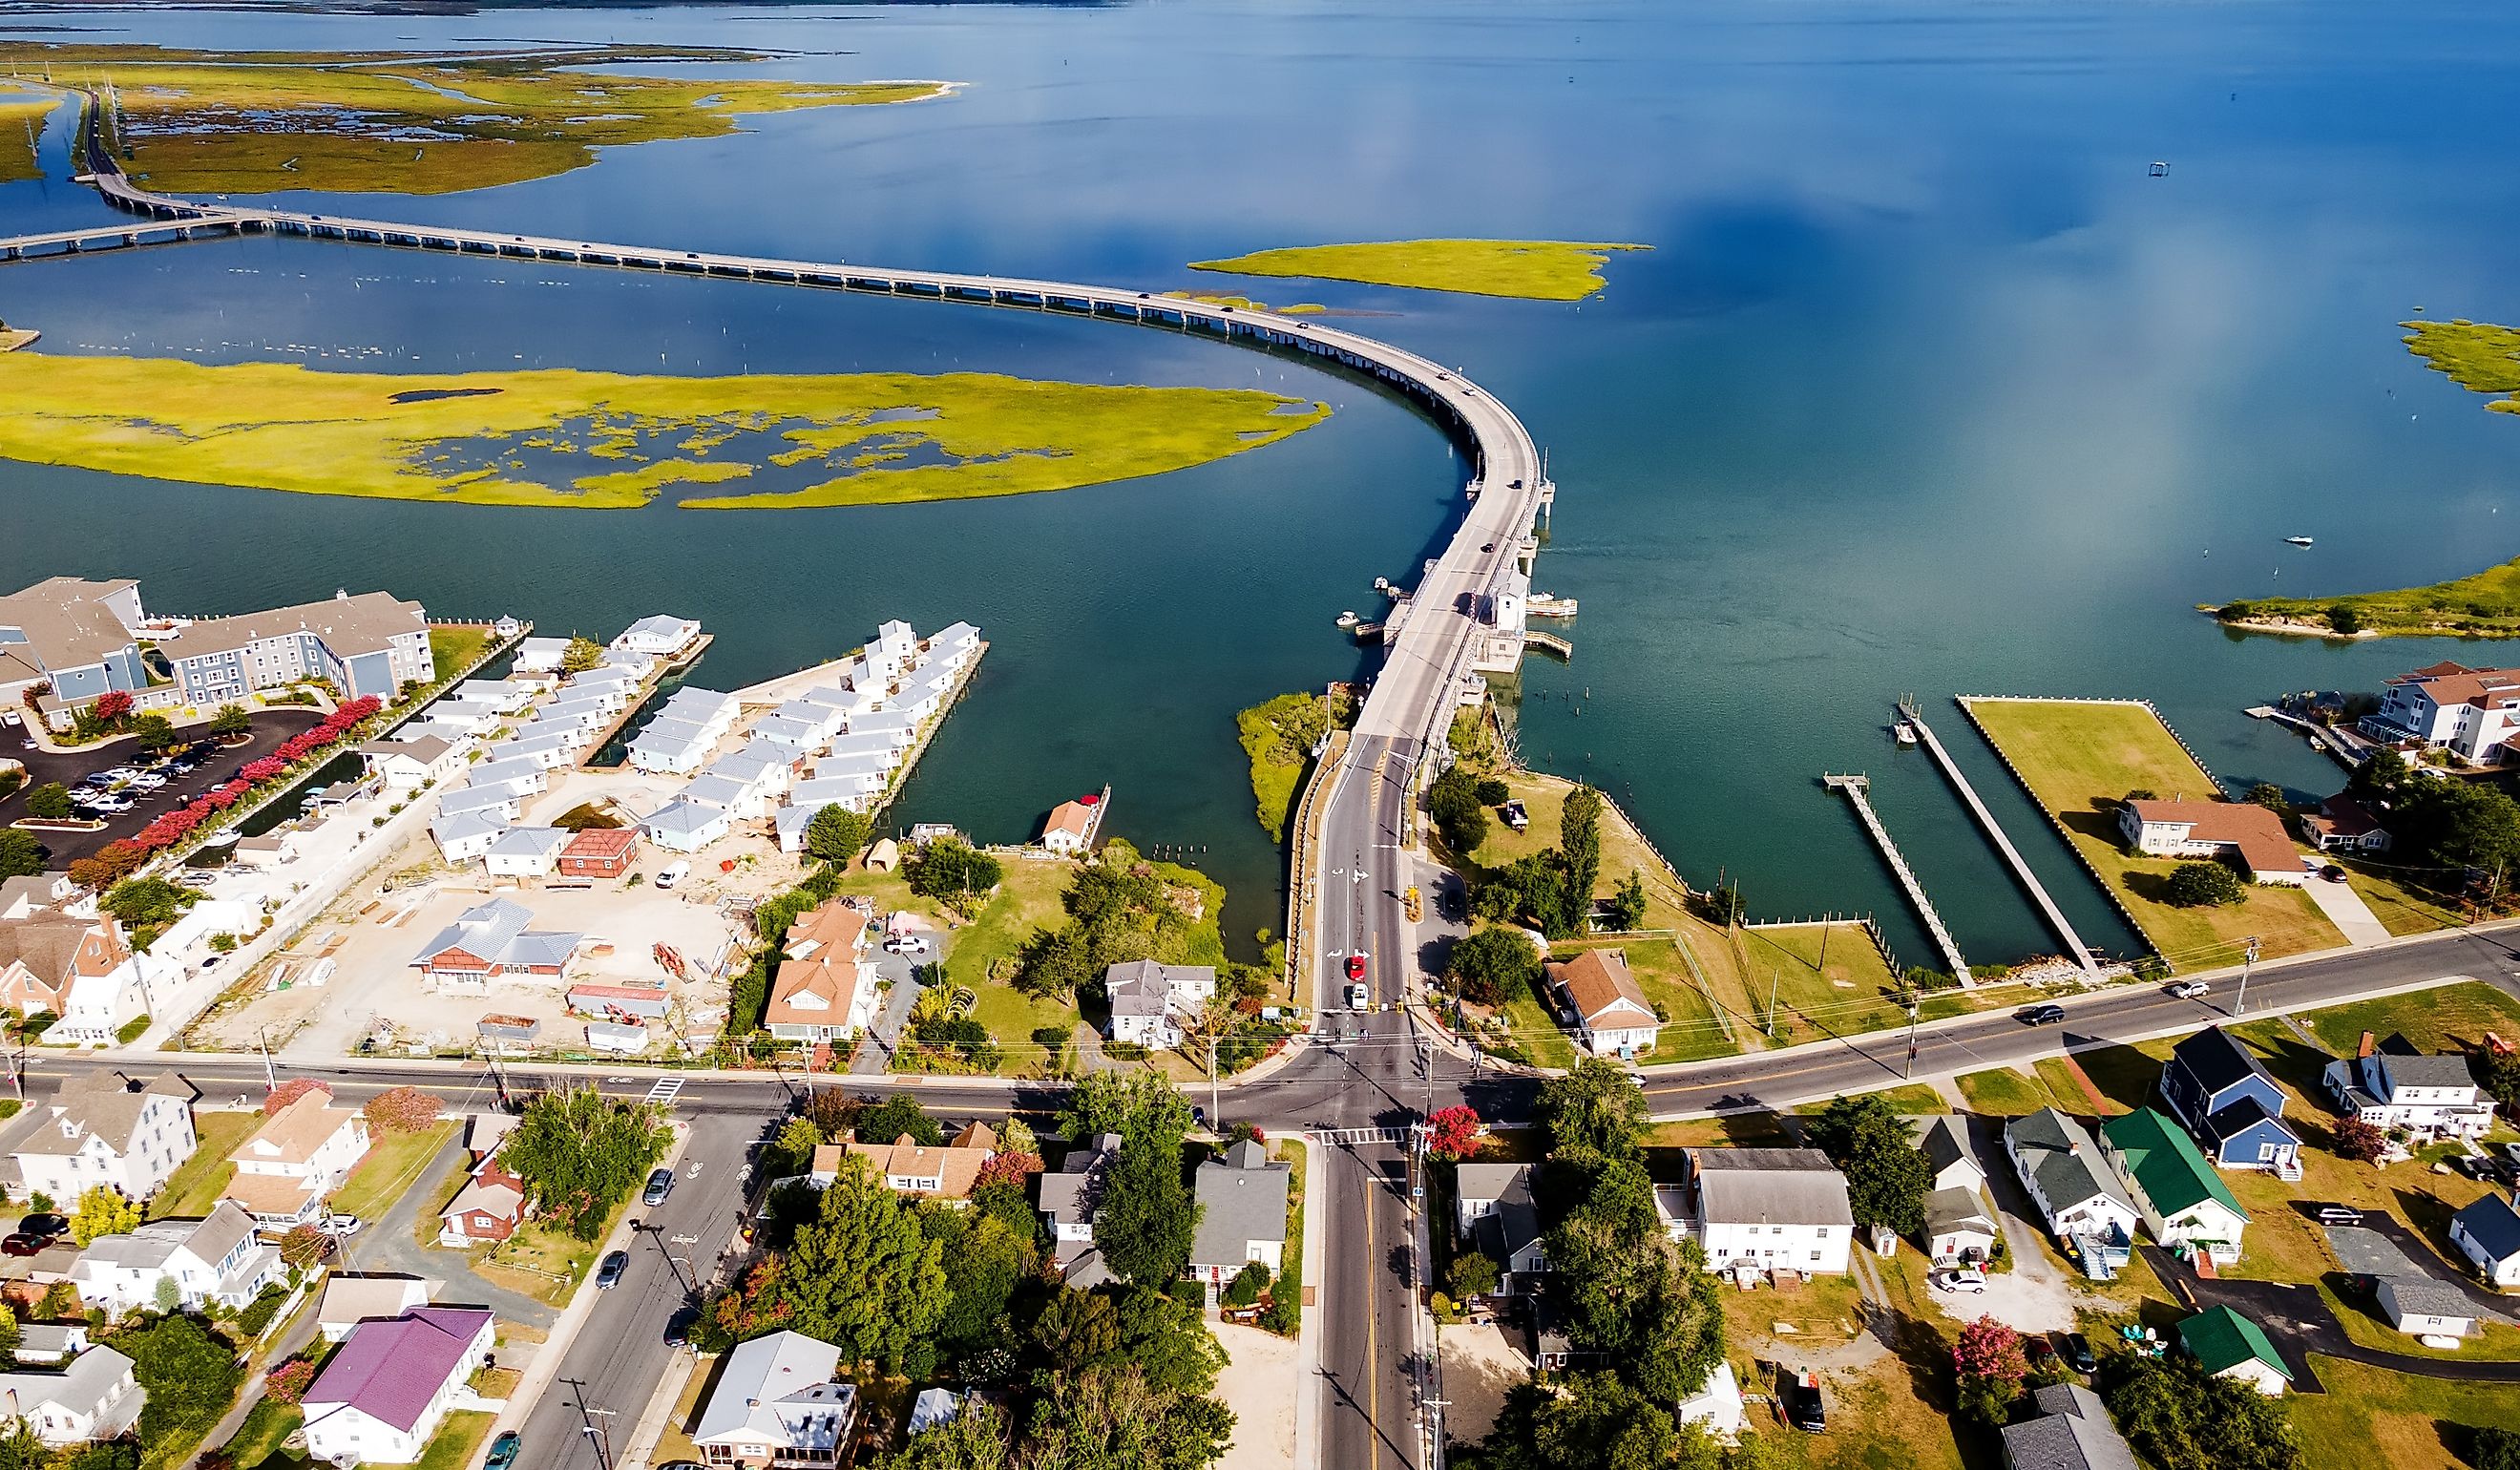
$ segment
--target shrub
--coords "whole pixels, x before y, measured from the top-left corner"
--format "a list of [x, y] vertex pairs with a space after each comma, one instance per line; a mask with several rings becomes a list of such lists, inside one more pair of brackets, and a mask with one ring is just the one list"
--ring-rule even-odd
[[62, 782], [44, 782], [29, 792], [25, 804], [28, 816], [45, 821], [58, 821], [70, 819], [74, 814], [67, 787]]
[[1490, 807], [1501, 806], [1510, 799], [1510, 790], [1505, 781], [1494, 778], [1478, 780], [1474, 787], [1474, 797], [1479, 804]]
[[316, 1375], [315, 1363], [302, 1359], [293, 1359], [267, 1374], [265, 1381], [265, 1397], [283, 1405], [294, 1405], [300, 1403]]
[[330, 1088], [313, 1078], [300, 1077], [287, 1080], [269, 1091], [261, 1102], [261, 1110], [265, 1116], [275, 1115], [283, 1108], [310, 1091], [324, 1091], [329, 1097]]
[[1254, 1261], [1247, 1264], [1225, 1287], [1221, 1299], [1224, 1306], [1231, 1308], [1245, 1308], [1257, 1302], [1269, 1279], [1270, 1272], [1264, 1264]]
[[437, 1095], [413, 1087], [405, 1086], [392, 1089], [369, 1100], [362, 1109], [363, 1117], [376, 1132], [391, 1134], [417, 1133], [432, 1126], [444, 1110], [443, 1100]]
[[2243, 901], [2246, 896], [2246, 885], [2228, 866], [2215, 860], [2181, 863], [2170, 875], [2164, 890], [2166, 901], [2177, 907], [2220, 907]]

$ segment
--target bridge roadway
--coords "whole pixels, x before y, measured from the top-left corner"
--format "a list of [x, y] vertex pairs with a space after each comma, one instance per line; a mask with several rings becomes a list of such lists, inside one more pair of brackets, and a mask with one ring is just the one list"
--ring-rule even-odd
[[[1472, 451], [1467, 512], [1442, 552], [1428, 563], [1360, 714], [1358, 729], [1327, 802], [1315, 872], [1340, 869], [1355, 900], [1325, 904], [1318, 996], [1331, 1000], [1345, 954], [1366, 954], [1377, 1010], [1357, 1045], [1328, 1047], [1306, 1073], [1323, 1121], [1404, 1126], [1418, 1116], [1409, 1094], [1429, 1092], [1405, 1002], [1426, 973], [1401, 913], [1400, 894], [1415, 879], [1406, 841], [1416, 768], [1437, 747], [1463, 693], [1477, 689], [1475, 662], [1484, 631], [1509, 634], [1518, 656], [1521, 618], [1501, 616], [1507, 594], [1521, 595], [1517, 562], [1547, 491], [1537, 445], [1512, 412], [1461, 375], [1409, 350], [1319, 322], [1142, 291], [1015, 278], [635, 246], [248, 207], [205, 205], [137, 188], [91, 145], [94, 183], [114, 205], [165, 227], [196, 225], [437, 251], [615, 267], [1077, 314], [1143, 325], [1217, 331], [1238, 344], [1305, 353], [1379, 379], [1405, 391]], [[1317, 1221], [1330, 1278], [1317, 1284], [1324, 1342], [1314, 1462], [1373, 1470], [1427, 1462], [1418, 1347], [1427, 1340], [1414, 1249], [1425, 1226], [1410, 1203], [1408, 1151], [1390, 1143], [1322, 1149]], [[137, 245], [118, 231], [79, 232], [81, 243]], [[24, 251], [0, 239], [0, 257], [21, 258]]]

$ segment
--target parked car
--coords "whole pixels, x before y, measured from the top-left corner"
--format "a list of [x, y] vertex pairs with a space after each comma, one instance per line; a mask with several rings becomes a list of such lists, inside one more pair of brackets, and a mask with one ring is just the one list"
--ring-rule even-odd
[[671, 1169], [661, 1167], [652, 1171], [642, 1196], [644, 1206], [652, 1207], [663, 1204], [670, 1193], [675, 1181], [675, 1175]]
[[2054, 1345], [2043, 1334], [2028, 1335], [2025, 1341], [2026, 1356], [2034, 1372], [2039, 1372], [2052, 1363], [2058, 1356]]
[[21, 1233], [14, 1233], [0, 1238], [0, 1255], [11, 1257], [29, 1257], [37, 1255], [49, 1246], [50, 1242], [47, 1238]]
[[2348, 872], [2342, 866], [2330, 864], [2322, 868], [2319, 876], [2328, 882], [2345, 883], [2348, 879]]
[[2328, 1203], [2318, 1206], [2315, 1212], [2317, 1222], [2322, 1225], [2360, 1225], [2363, 1220], [2363, 1212], [2354, 1207], [2335, 1203]]
[[333, 1214], [328, 1219], [324, 1227], [331, 1233], [342, 1237], [354, 1236], [362, 1229], [364, 1223], [360, 1217], [347, 1214]]
[[161, 790], [167, 783], [167, 779], [163, 776], [151, 772], [142, 772], [129, 779], [128, 784], [139, 789], [153, 791]]
[[600, 1290], [608, 1290], [617, 1286], [626, 1270], [628, 1256], [626, 1252], [616, 1250], [604, 1257], [596, 1273], [594, 1285]]
[[68, 1233], [71, 1227], [69, 1218], [57, 1213], [31, 1213], [22, 1218], [18, 1227], [18, 1232], [48, 1237], [57, 1237]]
[[652, 880], [655, 888], [669, 890], [674, 888], [691, 873], [691, 864], [687, 861], [678, 860], [659, 871]]
[[2204, 981], [2189, 980], [2171, 983], [2164, 992], [2173, 999], [2195, 1000], [2204, 998], [2209, 993], [2209, 988]]
[[511, 1470], [518, 1460], [521, 1440], [519, 1431], [511, 1430], [503, 1432], [494, 1439], [482, 1463], [482, 1470]]
[[1974, 1269], [1942, 1271], [1929, 1279], [1935, 1289], [1956, 1293], [1982, 1294], [1988, 1287], [1983, 1272]]
[[1787, 1422], [1794, 1428], [1811, 1433], [1825, 1433], [1826, 1420], [1823, 1397], [1816, 1373], [1805, 1372], [1789, 1376], [1782, 1395], [1783, 1408]]
[[2081, 1331], [2065, 1333], [2062, 1342], [2062, 1355], [2067, 1364], [2079, 1373], [2090, 1374], [2096, 1371], [2098, 1364], [2096, 1356], [2088, 1337]]
[[2065, 1020], [2065, 1011], [2061, 1005], [2053, 1003], [2044, 1003], [2029, 1008], [2019, 1013], [2019, 1018], [2023, 1023], [2032, 1025], [2060, 1024]]
[[882, 948], [885, 953], [908, 957], [925, 956], [933, 951], [933, 942], [924, 936], [913, 934], [894, 937], [883, 942]]

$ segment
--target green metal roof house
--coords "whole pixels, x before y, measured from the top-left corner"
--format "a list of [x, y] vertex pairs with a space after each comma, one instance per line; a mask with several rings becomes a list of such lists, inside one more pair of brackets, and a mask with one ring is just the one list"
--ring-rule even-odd
[[2237, 1261], [2248, 1215], [2183, 1129], [2163, 1113], [2146, 1108], [2107, 1121], [2100, 1129], [2101, 1154], [2138, 1207], [2150, 1233], [2164, 1246], [2187, 1245], [2209, 1253], [2218, 1265]]
[[2289, 1390], [2292, 1374], [2259, 1325], [2225, 1306], [2218, 1306], [2180, 1321], [2177, 1327], [2181, 1348], [2210, 1375], [2234, 1378], [2252, 1384], [2263, 1396], [2277, 1397]]

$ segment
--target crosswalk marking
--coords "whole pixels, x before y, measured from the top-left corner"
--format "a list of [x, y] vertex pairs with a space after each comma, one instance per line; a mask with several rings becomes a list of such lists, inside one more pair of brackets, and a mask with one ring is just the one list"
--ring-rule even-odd
[[652, 1103], [670, 1106], [684, 1087], [684, 1079], [676, 1076], [657, 1080], [652, 1088], [646, 1100]]

